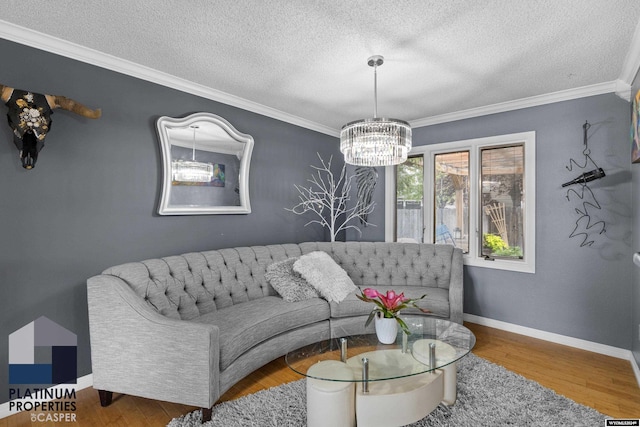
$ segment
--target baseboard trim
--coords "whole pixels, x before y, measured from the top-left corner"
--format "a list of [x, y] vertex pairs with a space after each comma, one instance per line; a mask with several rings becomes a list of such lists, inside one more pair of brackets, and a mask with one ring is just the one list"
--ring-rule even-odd
[[[93, 386], [93, 381], [92, 374], [89, 374], [82, 377], [78, 378], [74, 388], [76, 392]], [[2, 419], [15, 414], [21, 412], [21, 411], [10, 410], [10, 402], [6, 402], [0, 405], [0, 419]], [[48, 389], [51, 390], [62, 390], [72, 388], [67, 385], [57, 385]], [[20, 399], [15, 399], [14, 401], [28, 402], [29, 401], [42, 401], [45, 399], [37, 399], [34, 397], [30, 398]]]
[[615, 347], [567, 336], [513, 324], [479, 316], [465, 313], [463, 317], [465, 321], [526, 336], [576, 348], [601, 354], [626, 360], [630, 362], [638, 384], [640, 387], [640, 369], [631, 351]]
[[637, 362], [635, 358], [632, 353], [630, 358], [630, 362], [635, 375], [637, 381], [640, 388], [640, 367]]

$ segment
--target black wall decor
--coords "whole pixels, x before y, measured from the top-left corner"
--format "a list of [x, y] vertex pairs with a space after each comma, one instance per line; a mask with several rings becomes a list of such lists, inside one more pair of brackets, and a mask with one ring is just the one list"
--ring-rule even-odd
[[[578, 217], [575, 222], [575, 226], [569, 236], [571, 238], [576, 237], [583, 238], [579, 247], [590, 246], [596, 241], [591, 237], [594, 233], [601, 234], [606, 231], [606, 223], [602, 220], [593, 220], [593, 214], [595, 210], [601, 210], [602, 208], [595, 195], [589, 185], [590, 182], [605, 177], [606, 175], [603, 169], [598, 166], [591, 156], [591, 152], [588, 146], [588, 131], [591, 126], [586, 120], [583, 129], [583, 161], [580, 163], [571, 158], [566, 168], [569, 171], [573, 171], [574, 167], [579, 171], [587, 170], [576, 178], [563, 184], [562, 187], [572, 187], [567, 190], [566, 197], [569, 202], [576, 203], [580, 205], [574, 208]], [[576, 185], [580, 187], [574, 187]]]

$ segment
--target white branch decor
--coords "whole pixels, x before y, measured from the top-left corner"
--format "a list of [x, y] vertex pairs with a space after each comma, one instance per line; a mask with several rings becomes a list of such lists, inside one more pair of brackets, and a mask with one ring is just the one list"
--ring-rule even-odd
[[317, 152], [321, 167], [310, 165], [316, 171], [307, 182], [311, 184], [307, 187], [295, 184], [300, 202], [292, 208], [286, 210], [302, 216], [310, 211], [315, 217], [304, 225], [319, 224], [329, 230], [331, 237], [331, 242], [335, 241], [337, 235], [341, 230], [354, 229], [361, 233], [360, 227], [349, 223], [358, 218], [365, 225], [374, 225], [367, 222], [367, 217], [374, 210], [375, 202], [371, 201], [363, 204], [356, 202], [352, 208], [347, 208], [355, 175], [347, 176], [346, 171], [346, 163], [343, 167], [337, 180], [331, 169], [332, 155], [327, 163]]

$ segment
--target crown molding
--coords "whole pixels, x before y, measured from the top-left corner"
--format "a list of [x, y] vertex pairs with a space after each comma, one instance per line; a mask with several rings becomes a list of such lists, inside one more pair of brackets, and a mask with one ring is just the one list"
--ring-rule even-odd
[[500, 103], [434, 116], [416, 120], [410, 121], [412, 128], [415, 128], [460, 120], [504, 112], [554, 103], [602, 94], [616, 92], [618, 86], [616, 81], [597, 84], [571, 89]]
[[632, 87], [631, 85], [619, 79], [615, 81], [616, 87], [615, 94], [626, 101], [629, 102], [631, 101], [631, 97]]
[[339, 137], [339, 130], [254, 102], [220, 91], [123, 59], [33, 30], [0, 20], [0, 38], [15, 42], [113, 71], [218, 102], [229, 105], [258, 114], [335, 137]]
[[640, 20], [637, 24], [626, 56], [622, 67], [622, 71], [618, 79], [618, 80], [627, 85], [632, 86], [640, 68]]
[[[340, 130], [220, 91], [126, 60], [4, 21], [0, 19], [0, 38], [19, 43], [113, 71], [218, 102], [239, 108], [334, 137], [339, 137]], [[640, 21], [638, 22], [619, 80], [561, 91], [470, 109], [418, 119], [409, 122], [412, 127], [416, 128], [526, 108], [608, 93], [615, 93], [622, 98], [629, 101], [634, 78], [640, 69]]]

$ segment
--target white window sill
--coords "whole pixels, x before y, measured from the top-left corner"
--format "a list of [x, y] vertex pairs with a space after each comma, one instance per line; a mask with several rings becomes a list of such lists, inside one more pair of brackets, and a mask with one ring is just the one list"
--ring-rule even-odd
[[463, 255], [463, 261], [464, 265], [469, 266], [487, 268], [534, 274], [535, 272], [535, 262], [528, 262], [524, 260], [517, 260], [499, 259], [489, 260], [482, 258], [473, 257], [467, 254]]

